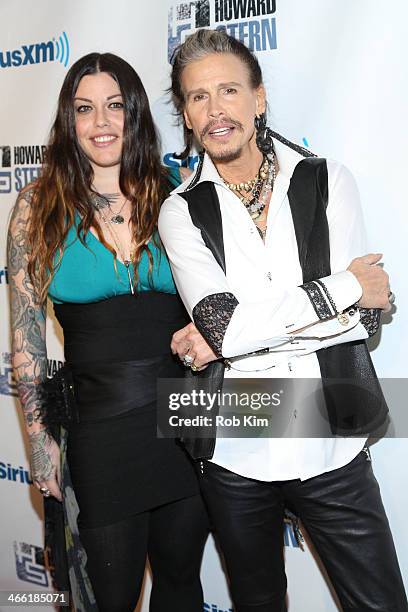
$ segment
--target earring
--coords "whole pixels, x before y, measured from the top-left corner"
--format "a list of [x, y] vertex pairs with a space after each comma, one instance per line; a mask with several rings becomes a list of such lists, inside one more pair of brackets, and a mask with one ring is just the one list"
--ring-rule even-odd
[[273, 147], [272, 134], [271, 129], [267, 127], [266, 122], [266, 112], [256, 115], [254, 119], [254, 124], [256, 132], [256, 143], [259, 150], [265, 155], [273, 152]]
[[256, 115], [254, 121], [255, 128], [257, 132], [258, 132], [265, 129], [266, 125], [266, 114], [264, 113], [259, 114], [261, 115]]

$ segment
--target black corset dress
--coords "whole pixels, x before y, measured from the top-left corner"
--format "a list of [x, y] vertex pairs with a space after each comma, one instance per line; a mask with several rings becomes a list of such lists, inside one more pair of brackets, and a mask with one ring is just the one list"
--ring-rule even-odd
[[137, 296], [121, 295], [95, 303], [81, 304], [54, 304], [55, 314], [63, 329], [65, 358], [73, 373], [75, 394], [80, 420], [69, 427], [67, 445], [67, 458], [74, 490], [80, 511], [78, 519], [78, 527], [94, 527], [111, 524], [128, 516], [198, 493], [198, 486], [193, 466], [185, 452], [174, 440], [158, 438], [156, 432], [156, 385], [158, 377], [182, 377], [184, 373], [181, 364], [171, 355], [170, 346], [172, 333], [188, 324], [187, 316], [178, 296], [146, 290]]

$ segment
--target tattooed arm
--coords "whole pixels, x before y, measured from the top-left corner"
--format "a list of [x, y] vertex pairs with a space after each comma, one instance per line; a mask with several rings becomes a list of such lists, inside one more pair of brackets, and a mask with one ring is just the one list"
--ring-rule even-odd
[[25, 423], [29, 438], [31, 450], [31, 475], [37, 486], [46, 486], [56, 497], [61, 498], [56, 478], [59, 473], [59, 448], [51, 436], [47, 434], [39, 419], [39, 397], [38, 393], [39, 385], [46, 377], [47, 364], [46, 341], [46, 304], [40, 304], [34, 287], [30, 279], [27, 268], [28, 262], [28, 243], [27, 239], [32, 190], [27, 190], [20, 195], [16, 203], [11, 217], [8, 235], [7, 250], [11, 305], [12, 362], [19, 397], [23, 410]]

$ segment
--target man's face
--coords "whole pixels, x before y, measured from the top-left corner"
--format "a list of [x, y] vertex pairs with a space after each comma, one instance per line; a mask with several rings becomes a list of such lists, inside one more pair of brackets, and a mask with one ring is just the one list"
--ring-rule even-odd
[[265, 91], [262, 85], [257, 89], [252, 88], [247, 66], [238, 58], [230, 53], [213, 53], [186, 66], [182, 73], [182, 88], [185, 98], [184, 117], [187, 127], [193, 131], [197, 139], [215, 162], [227, 162], [238, 158], [246, 151], [256, 147], [255, 141], [254, 116], [265, 111]]

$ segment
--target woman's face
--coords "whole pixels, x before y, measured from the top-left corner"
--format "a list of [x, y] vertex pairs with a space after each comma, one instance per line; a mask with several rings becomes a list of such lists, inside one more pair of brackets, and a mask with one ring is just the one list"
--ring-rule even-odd
[[120, 164], [123, 142], [124, 112], [122, 96], [118, 84], [107, 72], [102, 72], [91, 75], [84, 76], [79, 83], [74, 99], [74, 103], [76, 123], [76, 133], [79, 145], [93, 166], [110, 167]]

